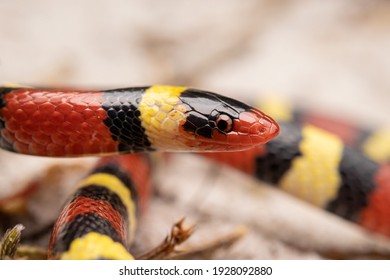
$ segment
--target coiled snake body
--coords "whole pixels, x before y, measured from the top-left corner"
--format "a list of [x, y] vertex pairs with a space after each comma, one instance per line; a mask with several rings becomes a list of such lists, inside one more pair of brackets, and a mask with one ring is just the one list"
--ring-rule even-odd
[[295, 111], [287, 105], [282, 103], [276, 105], [271, 101], [272, 105], [262, 105], [265, 111], [276, 117], [281, 127], [280, 135], [264, 145], [238, 153], [220, 153], [204, 154], [209, 158], [236, 168], [256, 178], [267, 182], [293, 195], [314, 205], [325, 209], [343, 218], [357, 223], [369, 230], [390, 237], [390, 132], [385, 129], [372, 131], [359, 129], [351, 124], [328, 118], [318, 114]]

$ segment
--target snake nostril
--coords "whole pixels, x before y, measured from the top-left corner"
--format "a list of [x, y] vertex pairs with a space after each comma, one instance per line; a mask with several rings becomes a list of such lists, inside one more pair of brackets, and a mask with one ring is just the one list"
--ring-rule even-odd
[[264, 127], [261, 125], [257, 123], [253, 125], [252, 125], [249, 132], [250, 132], [250, 134], [254, 135], [258, 135], [263, 133]]

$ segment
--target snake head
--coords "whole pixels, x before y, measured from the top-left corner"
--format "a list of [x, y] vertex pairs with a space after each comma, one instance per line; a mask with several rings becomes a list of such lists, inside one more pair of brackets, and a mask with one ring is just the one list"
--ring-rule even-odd
[[[236, 100], [214, 93], [193, 89], [162, 86], [157, 86], [149, 90], [153, 93], [153, 101], [144, 100], [142, 104], [147, 104], [148, 110], [141, 111], [154, 111], [145, 118], [146, 132], [154, 147], [165, 150], [220, 151], [235, 151], [248, 149], [267, 142], [276, 136], [279, 132], [279, 126], [273, 119], [260, 111]], [[156, 109], [151, 110], [150, 104]], [[176, 90], [176, 94], [171, 93]], [[158, 98], [159, 102], [155, 102]]]
[[279, 126], [273, 119], [262, 112], [243, 103], [233, 99], [213, 93], [190, 89], [182, 93], [180, 97], [181, 101], [188, 106], [187, 116], [186, 120], [182, 123], [182, 131], [196, 141], [188, 141], [195, 150], [229, 151], [236, 150], [244, 150], [267, 142], [279, 134]]

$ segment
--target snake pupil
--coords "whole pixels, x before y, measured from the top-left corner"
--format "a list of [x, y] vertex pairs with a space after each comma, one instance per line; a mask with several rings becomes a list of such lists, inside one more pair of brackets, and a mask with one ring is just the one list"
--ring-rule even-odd
[[221, 131], [226, 133], [231, 131], [232, 129], [232, 121], [230, 117], [226, 115], [221, 115], [217, 118], [216, 125], [217, 123], [217, 128]]
[[218, 129], [222, 131], [226, 131], [224, 130], [227, 129], [228, 125], [227, 121], [223, 120], [220, 120], [217, 125]]

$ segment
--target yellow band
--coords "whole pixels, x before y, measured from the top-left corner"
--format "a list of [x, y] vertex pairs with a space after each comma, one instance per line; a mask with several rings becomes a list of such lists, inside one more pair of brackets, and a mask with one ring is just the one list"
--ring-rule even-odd
[[[186, 87], [160, 86], [152, 86], [146, 90], [143, 96], [138, 108], [141, 113], [140, 117], [142, 125], [149, 140], [154, 148], [160, 148], [169, 149], [174, 144], [176, 149], [181, 143], [177, 141], [182, 137], [175, 137], [180, 136], [179, 125], [182, 121], [185, 121], [187, 108], [182, 105], [179, 98], [182, 92], [186, 90]], [[187, 146], [183, 143], [183, 150]]]
[[330, 199], [335, 198], [341, 181], [338, 170], [338, 167], [341, 160], [343, 149], [343, 144], [341, 140], [334, 135], [313, 126], [307, 125], [302, 129], [303, 139], [300, 146], [301, 156], [294, 159], [291, 167], [283, 177], [281, 181], [281, 188], [286, 191], [317, 206], [324, 207]]
[[99, 259], [126, 260], [132, 260], [135, 258], [119, 243], [114, 241], [107, 236], [95, 232], [91, 232], [81, 237], [73, 240], [68, 251], [61, 255], [61, 260], [90, 260]]
[[276, 98], [267, 98], [267, 99], [260, 102], [259, 101], [259, 106], [257, 106], [260, 110], [267, 114], [271, 116], [276, 120], [278, 121], [289, 122], [293, 120], [293, 112], [292, 107], [290, 103], [284, 100]]
[[362, 147], [363, 150], [366, 155], [371, 159], [378, 162], [382, 162], [387, 161], [390, 157], [390, 132], [389, 130], [383, 129], [384, 130], [379, 130], [372, 134], [365, 142]]

